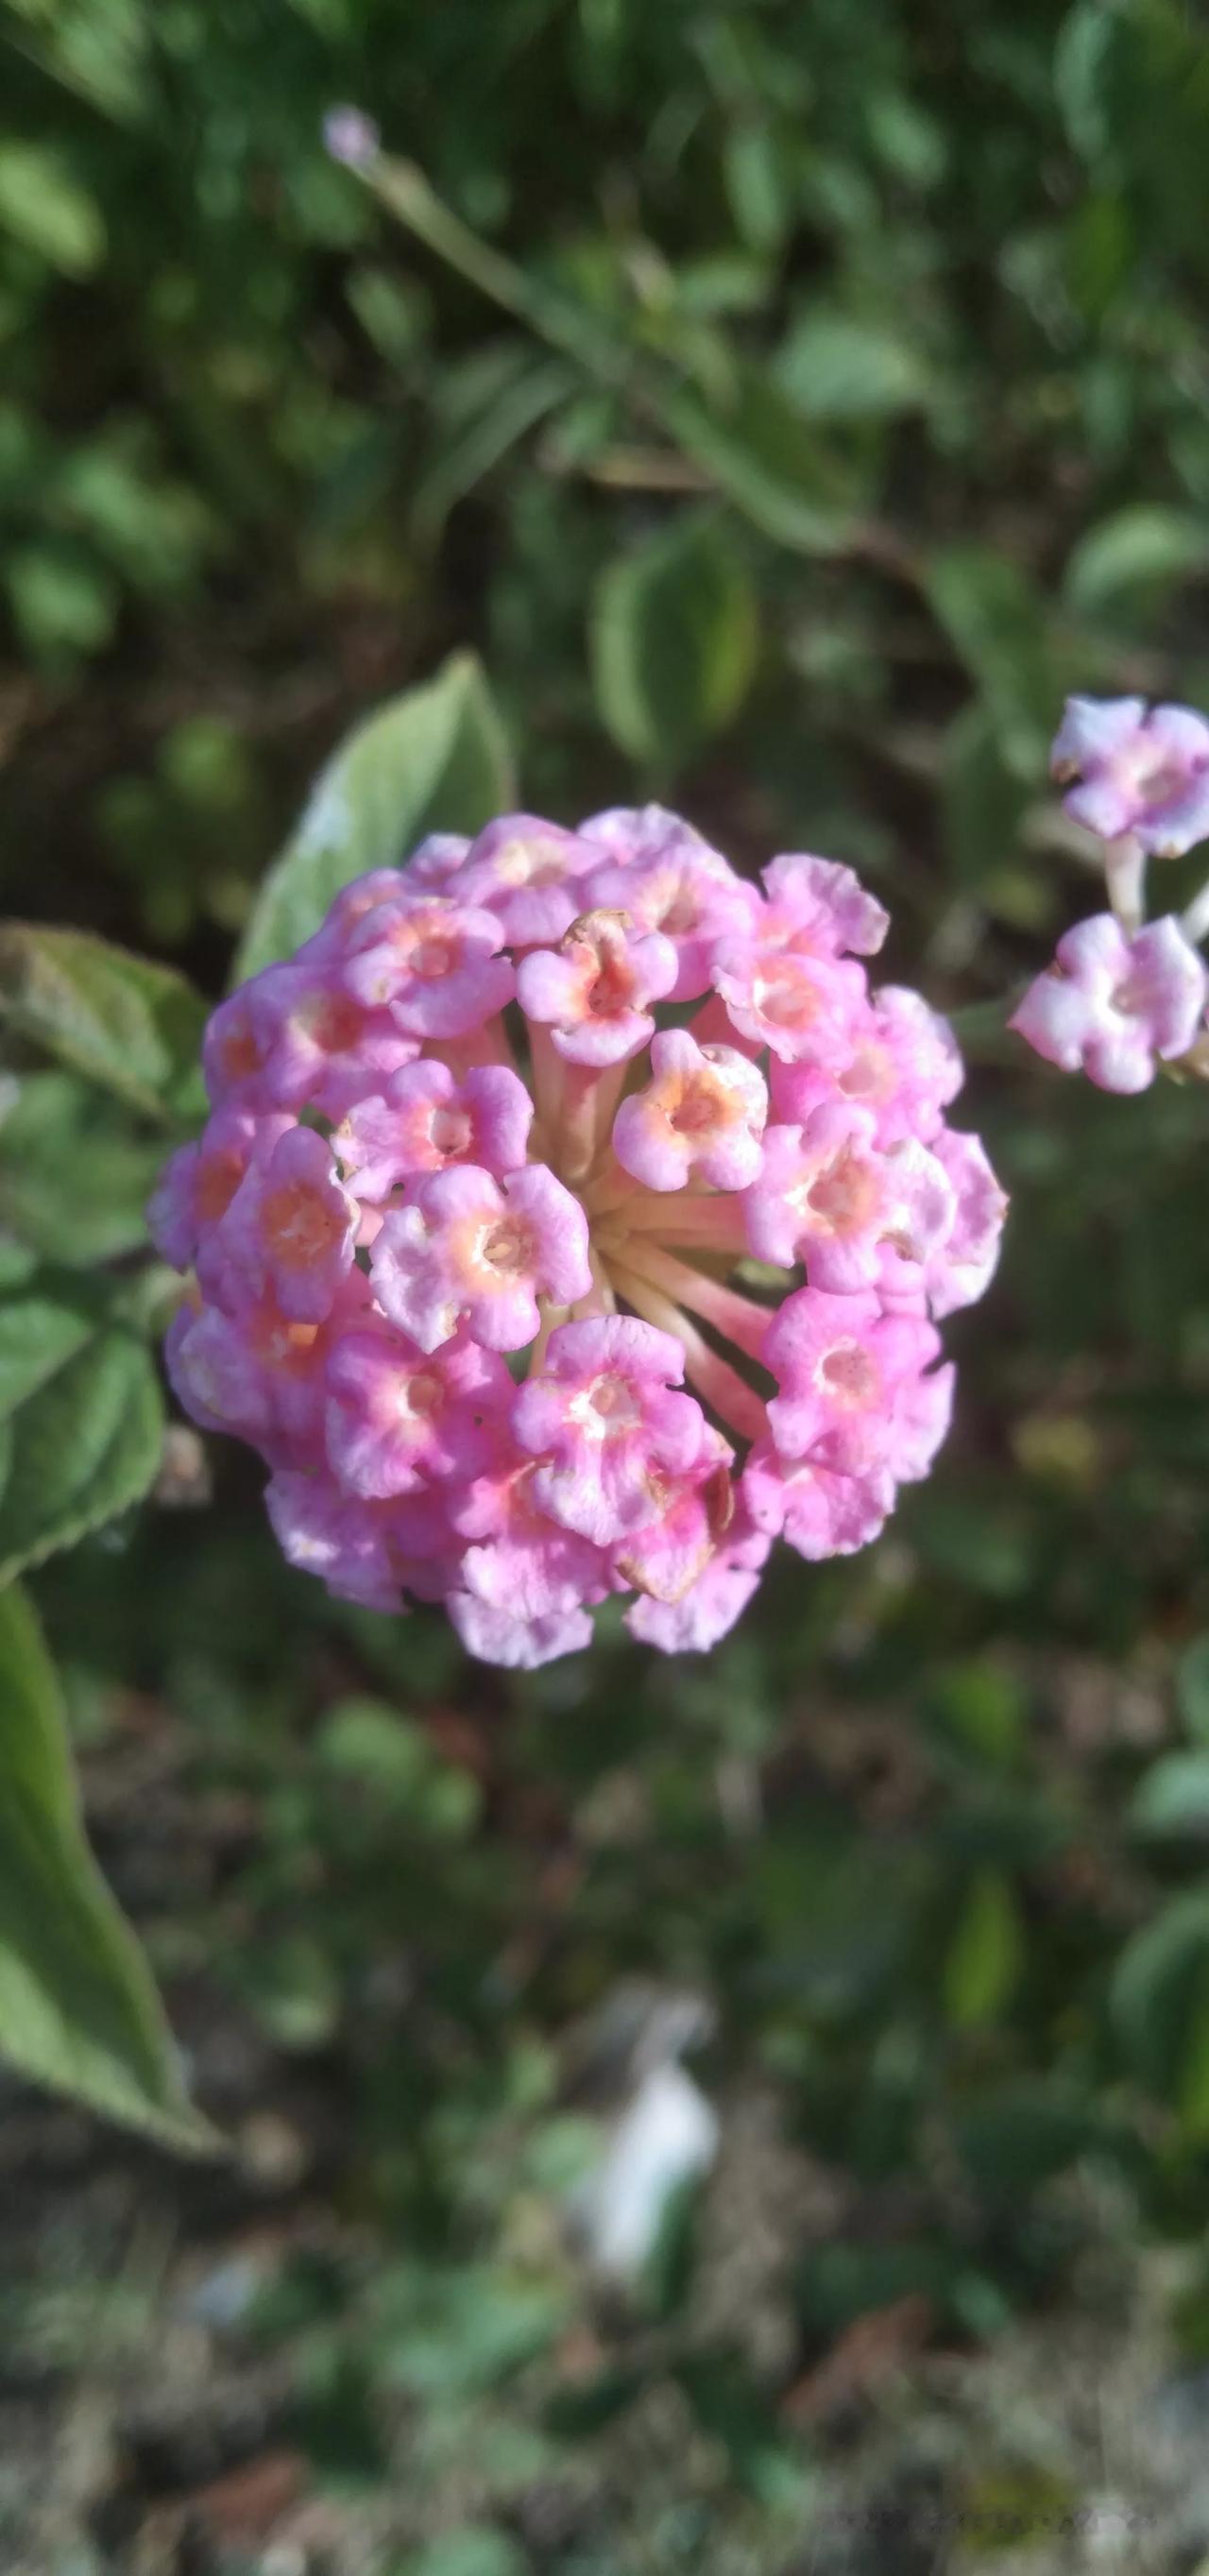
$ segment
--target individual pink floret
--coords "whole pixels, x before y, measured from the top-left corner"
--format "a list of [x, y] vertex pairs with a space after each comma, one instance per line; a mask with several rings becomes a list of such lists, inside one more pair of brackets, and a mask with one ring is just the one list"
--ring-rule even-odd
[[312, 1107], [334, 1121], [368, 1088], [380, 1089], [384, 1080], [415, 1056], [418, 1041], [405, 1035], [387, 1012], [365, 1010], [342, 987], [339, 964], [327, 958], [275, 965], [263, 971], [248, 988], [251, 1023], [264, 1057], [263, 1089], [277, 1108]]
[[1203, 1015], [1209, 986], [1203, 961], [1186, 940], [1175, 917], [1167, 916], [1129, 937], [1112, 914], [1102, 914], [1080, 922], [1059, 940], [1054, 964], [1032, 983], [1008, 1024], [1045, 1059], [1066, 1071], [1082, 1070], [1103, 1090], [1129, 1094], [1145, 1089], [1154, 1077], [1156, 1059], [1171, 1060], [1188, 1051]]
[[256, 1029], [253, 1014], [253, 1000], [259, 979], [254, 979], [213, 1009], [202, 1038], [202, 1066], [208, 1096], [215, 1107], [230, 1105], [257, 1111], [278, 1106], [264, 1080], [265, 1066], [269, 1048]]
[[777, 857], [762, 870], [762, 879], [778, 928], [788, 936], [791, 945], [821, 954], [875, 954], [883, 945], [889, 925], [888, 911], [864, 888], [854, 871], [844, 865], [808, 854], [786, 854]]
[[954, 1218], [953, 1193], [943, 1167], [928, 1149], [912, 1141], [883, 1153], [876, 1144], [876, 1119], [873, 1112], [833, 1100], [812, 1110], [803, 1127], [774, 1126], [766, 1131], [761, 1174], [744, 1196], [744, 1213], [749, 1244], [758, 1259], [787, 1266], [803, 1258], [811, 1285], [838, 1293], [872, 1286], [878, 1278], [887, 1242], [902, 1257], [920, 1263], [947, 1238]]
[[916, 1138], [928, 1144], [940, 1129], [944, 1111], [962, 1087], [963, 1067], [960, 1052], [948, 1023], [911, 988], [885, 987], [851, 1012], [842, 1049], [823, 1063], [772, 1061], [770, 1087], [774, 1115], [782, 1122], [803, 1124], [813, 1109], [838, 1096], [875, 1113], [878, 1144], [885, 1148]]
[[637, 931], [660, 932], [675, 941], [679, 969], [668, 998], [675, 1001], [698, 997], [710, 988], [714, 947], [722, 936], [740, 933], [752, 924], [760, 906], [756, 890], [734, 872], [719, 854], [684, 827], [662, 835], [658, 847], [646, 855], [612, 858], [596, 867], [585, 885], [585, 900], [593, 907], [625, 909]]
[[331, 1594], [395, 1616], [405, 1607], [400, 1596], [404, 1589], [423, 1599], [440, 1599], [454, 1571], [447, 1522], [438, 1496], [404, 1497], [383, 1504], [344, 1494], [325, 1473], [278, 1470], [266, 1491], [267, 1514], [288, 1563], [321, 1579]]
[[761, 1138], [767, 1113], [767, 1090], [760, 1072], [740, 1052], [722, 1045], [699, 1045], [687, 1029], [658, 1032], [651, 1044], [652, 1080], [622, 1101], [613, 1124], [613, 1151], [625, 1171], [658, 1193], [681, 1189], [692, 1176], [720, 1190], [742, 1190], [761, 1167]]
[[906, 1373], [900, 1381], [896, 1393], [893, 1424], [887, 1450], [887, 1463], [895, 1482], [916, 1482], [927, 1476], [951, 1425], [957, 1373], [952, 1362], [937, 1366], [925, 1366]]
[[789, 947], [784, 929], [766, 906], [753, 930], [721, 939], [714, 955], [714, 983], [733, 1027], [756, 1048], [768, 1047], [774, 1056], [790, 1061], [808, 1056], [813, 1066], [829, 1070], [849, 1055], [851, 1021], [865, 999], [865, 970], [854, 961]]
[[392, 1076], [382, 1091], [362, 1098], [343, 1121], [333, 1140], [340, 1163], [359, 1197], [372, 1203], [386, 1198], [391, 1189], [414, 1174], [441, 1170], [454, 1163], [470, 1162], [500, 1177], [525, 1163], [534, 1111], [531, 1096], [515, 1071], [500, 1065], [474, 1067], [459, 1081], [448, 1066], [437, 1060], [419, 1059]]
[[625, 1613], [625, 1625], [631, 1636], [666, 1653], [707, 1651], [729, 1633], [756, 1592], [771, 1540], [754, 1526], [740, 1497], [731, 1525], [691, 1587], [672, 1603], [647, 1595], [639, 1597]]
[[614, 1559], [619, 1577], [640, 1592], [669, 1605], [680, 1601], [699, 1579], [730, 1528], [736, 1502], [731, 1473], [733, 1450], [708, 1424], [698, 1456], [690, 1470], [667, 1478], [656, 1517], [618, 1543]]
[[507, 1367], [497, 1354], [458, 1334], [428, 1355], [399, 1333], [380, 1330], [345, 1334], [333, 1345], [327, 1362], [326, 1452], [341, 1486], [365, 1498], [380, 1499], [417, 1490], [430, 1478], [473, 1478], [488, 1465], [507, 1426], [513, 1390]]
[[769, 1423], [778, 1453], [793, 1460], [814, 1454], [821, 1463], [850, 1475], [885, 1466], [894, 1474], [893, 1441], [895, 1404], [900, 1385], [927, 1365], [939, 1347], [937, 1335], [922, 1318], [884, 1314], [876, 1295], [866, 1291], [840, 1296], [809, 1286], [792, 1294], [774, 1316], [765, 1337], [764, 1357], [780, 1388], [768, 1406]]
[[259, 1446], [272, 1464], [308, 1464], [321, 1457], [327, 1352], [338, 1332], [363, 1327], [369, 1312], [369, 1286], [355, 1270], [340, 1292], [331, 1314], [319, 1325], [294, 1321], [282, 1314], [272, 1297], [243, 1305], [235, 1317], [214, 1304], [186, 1302], [176, 1314], [166, 1336], [165, 1355], [170, 1381], [185, 1410], [203, 1428], [231, 1433]]
[[770, 1538], [780, 1535], [806, 1559], [813, 1562], [859, 1551], [878, 1537], [894, 1504], [895, 1481], [884, 1467], [857, 1474], [839, 1473], [813, 1458], [783, 1459], [771, 1441], [758, 1443], [749, 1456], [742, 1478], [742, 1493], [754, 1524]]
[[336, 895], [320, 928], [298, 951], [294, 962], [342, 958], [350, 937], [368, 913], [381, 904], [406, 898], [409, 892], [410, 865], [407, 872], [389, 866], [369, 871], [345, 885]]
[[419, 844], [407, 862], [406, 875], [409, 880], [428, 889], [445, 887], [465, 861], [472, 844], [468, 836], [444, 832], [428, 834]]
[[214, 1112], [198, 1142], [180, 1148], [169, 1158], [146, 1210], [148, 1228], [157, 1250], [177, 1270], [185, 1272], [197, 1262], [203, 1245], [226, 1212], [257, 1148], [269, 1146], [295, 1122], [288, 1116], [257, 1118], [252, 1112], [233, 1103]]
[[348, 991], [363, 1007], [388, 1010], [403, 1033], [420, 1039], [446, 1040], [476, 1032], [512, 998], [515, 978], [511, 961], [498, 953], [504, 943], [503, 933], [493, 913], [435, 895], [418, 901], [413, 896], [381, 905], [367, 914], [352, 935], [343, 974]]
[[978, 1136], [945, 1127], [933, 1143], [932, 1152], [943, 1167], [953, 1193], [954, 1211], [950, 1231], [925, 1261], [925, 1282], [930, 1313], [938, 1320], [975, 1302], [984, 1294], [997, 1267], [1008, 1201]]
[[706, 1438], [706, 1421], [695, 1399], [678, 1391], [684, 1372], [684, 1350], [678, 1339], [635, 1317], [614, 1316], [564, 1324], [553, 1332], [543, 1367], [517, 1391], [512, 1428], [521, 1448], [542, 1462], [533, 1485], [540, 1504], [555, 1519], [603, 1547], [648, 1525], [661, 1510], [667, 1476], [681, 1474], [694, 1465]]
[[703, 853], [725, 869], [730, 865], [686, 819], [653, 802], [641, 808], [609, 808], [595, 813], [577, 825], [578, 838], [591, 844], [598, 851], [598, 863], [604, 858], [626, 868], [678, 854]]
[[486, 1602], [470, 1591], [458, 1589], [449, 1593], [446, 1605], [450, 1621], [468, 1653], [503, 1668], [531, 1670], [592, 1645], [594, 1628], [588, 1611], [582, 1608], [526, 1619]]
[[1104, 700], [1075, 696], [1070, 698], [1052, 748], [1051, 767], [1058, 781], [1076, 781], [1063, 800], [1069, 812], [1089, 829], [1110, 842], [1129, 834], [1146, 853], [1159, 857], [1179, 856], [1209, 835], [1209, 723], [1194, 711], [1174, 704], [1148, 708], [1141, 697]]
[[553, 1046], [567, 1061], [598, 1069], [627, 1060], [649, 1041], [656, 1027], [649, 1004], [669, 994], [677, 978], [678, 960], [674, 943], [662, 934], [635, 932], [624, 911], [598, 910], [582, 914], [568, 928], [557, 950], [535, 950], [520, 960], [517, 970], [517, 996], [528, 1018], [551, 1028]]
[[312, 1129], [292, 1126], [251, 1163], [221, 1223], [221, 1248], [228, 1278], [237, 1274], [254, 1300], [272, 1293], [283, 1315], [296, 1322], [318, 1323], [326, 1316], [352, 1267], [360, 1212], [356, 1201], [340, 1182], [329, 1142]]
[[581, 1205], [545, 1165], [533, 1164], [513, 1174], [502, 1186], [478, 1166], [457, 1165], [424, 1177], [415, 1186], [412, 1203], [388, 1213], [370, 1251], [373, 1284], [386, 1312], [426, 1353], [437, 1349], [464, 1318], [471, 1332], [494, 1351], [521, 1349], [536, 1337], [541, 1325], [539, 1295], [566, 1306], [591, 1292], [588, 1222]]
[[403, 1611], [400, 1577], [391, 1551], [385, 1514], [342, 1492], [328, 1477], [291, 1470], [278, 1470], [266, 1488], [265, 1501], [270, 1523], [287, 1564], [321, 1579], [333, 1595], [396, 1616]]
[[597, 861], [599, 854], [570, 831], [523, 813], [500, 818], [487, 825], [473, 842], [452, 889], [458, 901], [490, 910], [500, 923], [508, 944], [522, 947], [548, 944], [560, 939], [584, 904], [579, 889], [587, 870]]
[[550, 1519], [536, 1493], [536, 1462], [505, 1447], [501, 1453], [502, 1463], [495, 1471], [451, 1492], [450, 1517], [456, 1529], [467, 1543], [460, 1576], [467, 1589], [491, 1609], [528, 1621], [566, 1614], [582, 1604], [600, 1602], [614, 1585], [608, 1554], [590, 1540]]

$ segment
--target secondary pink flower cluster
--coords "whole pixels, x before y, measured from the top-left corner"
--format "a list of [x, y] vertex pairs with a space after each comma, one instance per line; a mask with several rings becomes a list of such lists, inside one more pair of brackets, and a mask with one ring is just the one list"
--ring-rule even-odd
[[1105, 841], [1105, 873], [1112, 910], [1079, 922], [1059, 941], [1053, 964], [1031, 984], [1008, 1024], [1048, 1061], [1066, 1071], [1084, 1071], [1099, 1088], [1118, 1093], [1140, 1092], [1154, 1080], [1157, 1063], [1187, 1057], [1204, 1025], [1209, 979], [1193, 940], [1209, 923], [1200, 899], [1182, 919], [1170, 914], [1140, 928], [1146, 861], [1179, 857], [1209, 835], [1209, 722], [1179, 705], [1148, 708], [1138, 697], [1109, 701], [1070, 698], [1051, 753], [1054, 775], [1067, 785], [1066, 810]]
[[170, 1161], [149, 1213], [161, 1252], [194, 1279], [168, 1336], [173, 1385], [195, 1421], [254, 1443], [272, 1468], [267, 1507], [285, 1555], [341, 1595], [383, 1610], [440, 1598], [471, 1651], [504, 1664], [533, 1665], [589, 1642], [592, 1606], [624, 1592], [631, 1633], [665, 1650], [709, 1647], [740, 1615], [778, 1533], [810, 1560], [857, 1549], [878, 1534], [901, 1483], [925, 1475], [950, 1418], [953, 1369], [941, 1364], [936, 1320], [979, 1297], [995, 1265], [1005, 1203], [979, 1142], [945, 1123], [963, 1072], [952, 1034], [914, 991], [868, 984], [887, 916], [848, 869], [808, 855], [776, 858], [755, 887], [677, 816], [652, 807], [596, 815], [573, 832], [522, 813], [496, 820], [474, 840], [430, 837], [403, 870], [378, 870], [343, 890], [316, 936], [215, 1009], [203, 1051], [213, 1113], [202, 1137]]

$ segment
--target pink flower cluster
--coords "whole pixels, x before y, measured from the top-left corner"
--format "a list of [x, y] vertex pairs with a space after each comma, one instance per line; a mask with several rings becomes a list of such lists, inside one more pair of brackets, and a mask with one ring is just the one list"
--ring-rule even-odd
[[344, 1597], [384, 1610], [441, 1599], [469, 1650], [502, 1664], [533, 1665], [588, 1643], [593, 1606], [621, 1592], [631, 1633], [665, 1650], [708, 1647], [735, 1622], [778, 1534], [810, 1560], [861, 1548], [882, 1528], [900, 1483], [925, 1476], [950, 1419], [953, 1369], [941, 1363], [937, 1320], [980, 1296], [995, 1265], [1005, 1203], [979, 1142], [945, 1122], [963, 1073], [953, 1036], [914, 991], [868, 984], [887, 916], [848, 869], [811, 856], [781, 856], [750, 884], [685, 822], [655, 807], [596, 815], [573, 832], [523, 814], [498, 819], [470, 843], [444, 835], [343, 890], [316, 936], [215, 1009], [204, 1048], [212, 1115], [203, 1135], [169, 1162], [149, 1212], [157, 1245], [192, 1281], [168, 1337], [171, 1379], [193, 1420], [252, 1442], [272, 1469], [267, 1508], [284, 1554]]
[[1141, 927], [1147, 859], [1179, 857], [1209, 835], [1209, 721], [1179, 705], [1148, 708], [1141, 698], [1104, 701], [1070, 698], [1051, 753], [1053, 773], [1067, 788], [1064, 803], [1073, 817], [1102, 838], [1110, 910], [1081, 921], [1061, 938], [1052, 965], [1031, 984], [1008, 1023], [1038, 1054], [1064, 1071], [1083, 1071], [1099, 1088], [1122, 1094], [1140, 1092], [1154, 1080], [1157, 1064], [1188, 1057], [1205, 1022], [1209, 977], [1193, 942], [1209, 925], [1205, 895], [1181, 919], [1170, 914]]

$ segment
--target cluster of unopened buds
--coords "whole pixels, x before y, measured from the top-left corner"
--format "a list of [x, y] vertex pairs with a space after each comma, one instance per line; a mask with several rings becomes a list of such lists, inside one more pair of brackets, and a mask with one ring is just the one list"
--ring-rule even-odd
[[470, 1650], [502, 1664], [535, 1665], [589, 1642], [592, 1606], [623, 1593], [630, 1632], [663, 1650], [709, 1647], [740, 1615], [778, 1534], [811, 1561], [861, 1548], [881, 1530], [902, 1482], [924, 1477], [947, 1428], [953, 1396], [935, 1322], [979, 1296], [995, 1265], [1005, 1202], [978, 1140], [945, 1123], [963, 1071], [952, 1033], [913, 990], [871, 986], [862, 961], [880, 949], [888, 917], [847, 868], [810, 855], [775, 858], [755, 886], [674, 814], [651, 807], [596, 815], [573, 832], [525, 814], [498, 819], [473, 839], [430, 837], [402, 869], [375, 871], [343, 889], [316, 936], [217, 1006], [204, 1043], [211, 1121], [168, 1165], [150, 1212], [159, 1249], [193, 1280], [168, 1335], [170, 1375], [194, 1421], [254, 1443], [272, 1470], [267, 1507], [284, 1554], [344, 1597], [386, 1611], [440, 1598]]

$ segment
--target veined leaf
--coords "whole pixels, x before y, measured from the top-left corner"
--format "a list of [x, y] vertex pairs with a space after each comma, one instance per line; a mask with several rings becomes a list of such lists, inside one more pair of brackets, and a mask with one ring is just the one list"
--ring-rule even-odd
[[143, 1340], [131, 1326], [116, 1319], [80, 1277], [46, 1271], [13, 1282], [0, 1296], [0, 1422], [6, 1441], [0, 1460], [0, 1583], [105, 1523], [142, 1496], [157, 1472], [161, 1451], [163, 1409], [156, 1369]]
[[15, 1032], [159, 1124], [187, 1123], [204, 1109], [199, 1060], [206, 1004], [183, 977], [86, 932], [12, 922], [0, 929], [0, 1018]]
[[293, 950], [317, 929], [338, 890], [350, 880], [377, 867], [401, 864], [417, 841], [435, 828], [473, 832], [516, 800], [512, 764], [503, 729], [479, 664], [473, 655], [452, 656], [432, 682], [396, 697], [352, 732], [321, 773], [292, 841], [265, 878], [239, 951], [236, 976], [240, 981]]

